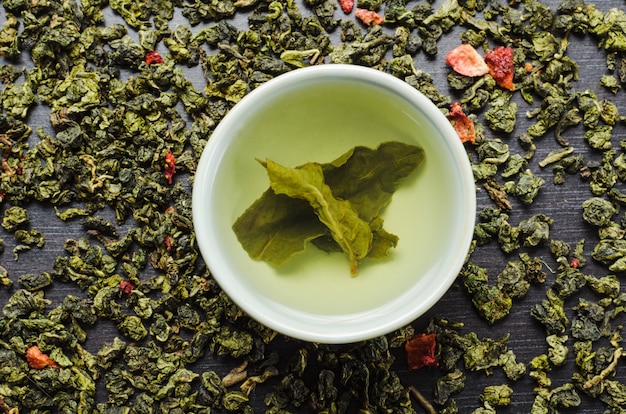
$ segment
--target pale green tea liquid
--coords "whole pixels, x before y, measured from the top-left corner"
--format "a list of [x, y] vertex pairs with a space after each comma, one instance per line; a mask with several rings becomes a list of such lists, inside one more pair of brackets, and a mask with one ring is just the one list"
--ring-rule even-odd
[[219, 206], [224, 210], [217, 213], [231, 220], [224, 226], [232, 226], [237, 217], [269, 186], [265, 170], [254, 158], [269, 158], [288, 166], [296, 166], [309, 161], [329, 162], [356, 145], [375, 147], [385, 141], [401, 141], [420, 146], [425, 149], [425, 160], [413, 174], [403, 182], [382, 214], [386, 230], [399, 236], [398, 246], [386, 261], [362, 260], [357, 277], [351, 277], [347, 260], [341, 253], [327, 254], [310, 245], [303, 253], [292, 258], [282, 266], [276, 267], [249, 258], [231, 230], [232, 237], [225, 240], [229, 249], [239, 249], [241, 270], [267, 301], [280, 303], [303, 313], [353, 314], [382, 305], [413, 287], [417, 279], [422, 278], [424, 290], [437, 278], [440, 269], [450, 258], [439, 253], [449, 241], [454, 227], [459, 225], [458, 205], [454, 205], [455, 192], [461, 191], [455, 175], [459, 173], [444, 145], [434, 145], [440, 134], [409, 102], [402, 102], [382, 89], [363, 88], [361, 84], [346, 79], [329, 86], [306, 85], [296, 93], [286, 90], [269, 105], [249, 114], [248, 127], [237, 132], [240, 140], [223, 158], [223, 174], [215, 179], [215, 186], [226, 186], [227, 190], [218, 192], [232, 195]]

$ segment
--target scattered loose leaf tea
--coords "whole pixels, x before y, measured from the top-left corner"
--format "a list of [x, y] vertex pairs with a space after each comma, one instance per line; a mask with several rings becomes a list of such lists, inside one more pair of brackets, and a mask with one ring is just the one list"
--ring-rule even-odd
[[[626, 115], [626, 12], [622, 1], [556, 0], [309, 0], [139, 1], [7, 0], [0, 3], [0, 232], [0, 413], [223, 413], [416, 413], [574, 412], [623, 413], [626, 409], [623, 333], [626, 298], [620, 283], [626, 273]], [[191, 190], [198, 159], [215, 128], [236, 102], [267, 81], [295, 68], [332, 63], [356, 64], [392, 74], [424, 94], [448, 116], [465, 146], [476, 182], [478, 209], [473, 243], [457, 283], [433, 311], [440, 316], [419, 319], [392, 333], [352, 344], [317, 344], [291, 340], [249, 318], [225, 295], [198, 254], [191, 214]], [[372, 234], [367, 258], [386, 259], [399, 240], [384, 228], [383, 210], [399, 184], [424, 154], [396, 143], [385, 143], [378, 151], [360, 146], [321, 167], [323, 182], [338, 205], [347, 200]], [[281, 263], [309, 246], [344, 255], [345, 236], [336, 240], [308, 201], [266, 190], [233, 227], [251, 237], [245, 241], [252, 256]], [[407, 348], [411, 353], [421, 369], [406, 369]], [[363, 176], [363, 165], [378, 173]], [[442, 165], [442, 175], [456, 166]]]

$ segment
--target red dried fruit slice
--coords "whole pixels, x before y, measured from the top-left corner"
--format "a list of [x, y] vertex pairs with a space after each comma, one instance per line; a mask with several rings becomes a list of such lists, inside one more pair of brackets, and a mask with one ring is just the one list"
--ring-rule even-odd
[[498, 46], [486, 54], [485, 59], [484, 59], [489, 69], [489, 73], [495, 80], [498, 86], [511, 90], [516, 89], [513, 82], [514, 72], [514, 61], [513, 57], [514, 53], [513, 49], [509, 47]]
[[468, 44], [463, 44], [448, 52], [446, 56], [446, 63], [448, 63], [454, 71], [462, 75], [473, 77], [482, 76], [489, 73], [489, 69], [482, 56], [478, 53], [474, 47]]
[[451, 106], [448, 118], [463, 143], [468, 142], [475, 145], [476, 137], [474, 123], [464, 112], [459, 102], [453, 102]]

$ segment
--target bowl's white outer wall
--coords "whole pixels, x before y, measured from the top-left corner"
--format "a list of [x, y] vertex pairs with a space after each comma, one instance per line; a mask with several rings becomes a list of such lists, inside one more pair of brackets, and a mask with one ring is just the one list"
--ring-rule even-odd
[[[324, 343], [348, 343], [368, 339], [388, 333], [407, 325], [426, 312], [445, 294], [456, 278], [465, 260], [473, 235], [476, 205], [475, 185], [467, 153], [451, 124], [439, 109], [421, 93], [401, 80], [390, 75], [373, 69], [352, 65], [329, 64], [298, 69], [279, 76], [267, 82], [251, 92], [232, 108], [213, 132], [201, 156], [194, 180], [192, 205], [194, 229], [201, 254], [216, 281], [229, 297], [247, 314], [266, 326], [288, 336], [303, 340]], [[450, 242], [448, 254], [450, 259], [444, 272], [439, 274], [436, 283], [429, 284], [432, 290], [410, 289], [395, 300], [365, 312], [340, 315], [316, 315], [300, 312], [264, 298], [256, 292], [235, 272], [229, 261], [228, 251], [219, 248], [222, 235], [218, 225], [223, 219], [216, 217], [211, 206], [219, 202], [211, 191], [220, 159], [228, 148], [230, 136], [229, 132], [240, 127], [240, 117], [261, 104], [265, 97], [306, 80], [325, 77], [347, 77], [383, 87], [389, 91], [411, 102], [429, 117], [430, 121], [441, 134], [442, 141], [454, 160], [462, 194], [458, 194], [462, 214], [461, 225]]]

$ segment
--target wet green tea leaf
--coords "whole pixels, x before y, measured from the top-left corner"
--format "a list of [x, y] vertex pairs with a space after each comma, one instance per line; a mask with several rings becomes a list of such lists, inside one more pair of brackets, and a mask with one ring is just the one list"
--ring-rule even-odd
[[348, 200], [353, 204], [361, 217], [368, 221], [372, 221], [389, 202], [403, 179], [407, 177], [418, 168], [424, 159], [424, 150], [419, 147], [395, 141], [381, 143], [378, 148], [374, 149], [362, 146], [357, 146], [329, 164], [323, 166], [325, 179], [336, 197]]
[[304, 200], [294, 199], [284, 195], [279, 195], [268, 189], [238, 218], [233, 227], [239, 241], [243, 247], [253, 259], [264, 260], [274, 265], [280, 265], [294, 255], [304, 250], [307, 242], [326, 233], [326, 227], [313, 215], [310, 205]]
[[[334, 199], [346, 201], [357, 214], [359, 219], [368, 225], [371, 236], [369, 246], [363, 257], [382, 259], [388, 257], [389, 250], [397, 245], [399, 238], [383, 229], [383, 219], [379, 215], [382, 209], [388, 205], [401, 180], [407, 177], [420, 165], [424, 158], [424, 151], [419, 147], [394, 141], [383, 143], [374, 149], [362, 146], [355, 147], [328, 164], [317, 164], [322, 174], [321, 178], [328, 186]], [[234, 223], [233, 228], [241, 244], [252, 258], [266, 261], [274, 265], [280, 265], [294, 255], [304, 250], [309, 241], [322, 250], [329, 252], [338, 252], [345, 251], [329, 229], [316, 215], [309, 201], [285, 194], [277, 194], [273, 189], [268, 189]]]
[[[390, 233], [383, 228], [383, 220], [379, 215], [369, 223], [372, 233], [372, 241], [370, 249], [366, 257], [374, 259], [385, 259], [389, 256], [389, 250], [396, 247], [399, 239], [396, 235]], [[328, 233], [311, 240], [312, 244], [319, 249], [329, 253], [342, 251], [340, 247], [334, 239]]]
[[284, 194], [290, 197], [306, 200], [313, 208], [318, 218], [329, 230], [332, 237], [349, 259], [351, 275], [356, 275], [358, 262], [367, 255], [370, 249], [372, 240], [372, 232], [367, 222], [360, 218], [358, 213], [348, 201], [335, 198], [329, 186], [325, 183], [321, 165], [316, 163], [309, 163], [297, 168], [288, 168], [269, 160], [265, 164], [273, 191], [278, 194]]

